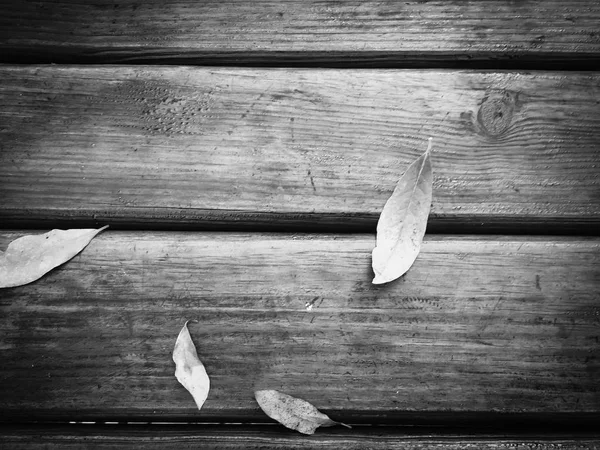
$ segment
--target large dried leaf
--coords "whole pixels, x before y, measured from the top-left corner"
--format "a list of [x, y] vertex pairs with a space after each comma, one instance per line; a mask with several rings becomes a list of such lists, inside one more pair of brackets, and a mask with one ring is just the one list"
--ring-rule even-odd
[[377, 242], [372, 254], [372, 263], [375, 276], [372, 283], [380, 284], [392, 281], [400, 277], [411, 267], [418, 255], [426, 227], [432, 199], [432, 171], [430, 159], [431, 147], [431, 137], [427, 151], [409, 166], [398, 182], [394, 191], [386, 203], [379, 219], [377, 227]]
[[176, 365], [175, 375], [177, 379], [190, 393], [193, 397], [197, 405], [198, 409], [201, 409], [208, 396], [210, 385], [210, 380], [204, 366], [198, 357], [195, 345], [192, 341], [186, 322], [180, 332], [176, 341], [173, 353], [173, 359]]
[[305, 434], [313, 434], [318, 427], [323, 426], [327, 427], [340, 424], [350, 428], [349, 426], [332, 420], [326, 415], [322, 413], [310, 403], [298, 398], [293, 397], [275, 390], [260, 390], [255, 392], [255, 397], [260, 407], [268, 416], [289, 428]]
[[10, 243], [5, 252], [0, 252], [0, 288], [19, 286], [35, 281], [54, 268], [66, 262], [83, 250], [98, 233], [108, 227], [108, 225], [98, 229], [80, 229], [60, 230], [56, 229], [41, 235], [28, 235], [17, 239]]

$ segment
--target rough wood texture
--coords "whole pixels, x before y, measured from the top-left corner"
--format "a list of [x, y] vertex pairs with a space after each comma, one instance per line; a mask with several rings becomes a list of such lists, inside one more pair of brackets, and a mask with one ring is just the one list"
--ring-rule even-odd
[[46, 450], [83, 448], [88, 449], [174, 449], [179, 450], [204, 448], [219, 449], [294, 449], [308, 450], [313, 449], [336, 449], [361, 450], [365, 449], [418, 450], [535, 450], [588, 450], [600, 448], [600, 438], [597, 434], [577, 437], [545, 432], [534, 435], [511, 437], [501, 433], [472, 436], [451, 434], [447, 432], [426, 434], [416, 434], [414, 430], [387, 428], [361, 428], [350, 430], [320, 429], [315, 436], [303, 436], [278, 426], [268, 427], [243, 427], [223, 426], [219, 427], [181, 426], [166, 426], [154, 425], [150, 428], [137, 426], [73, 426], [39, 427], [35, 428], [19, 427], [0, 430], [0, 444], [11, 450], [28, 449], [42, 449]]
[[5, 226], [68, 227], [105, 223], [121, 226], [199, 228], [257, 225], [290, 229], [373, 230], [380, 211], [407, 165], [425, 150], [428, 136], [434, 137], [434, 195], [429, 231], [445, 232], [454, 227], [462, 232], [483, 230], [536, 233], [596, 234], [600, 224], [600, 151], [600, 77], [597, 73], [433, 71], [258, 70], [154, 67], [5, 67], [0, 68], [0, 218]]
[[597, 1], [534, 0], [523, 2], [505, 0], [473, 1], [310, 1], [300, 0], [278, 1], [218, 0], [195, 2], [181, 0], [167, 1], [110, 0], [85, 2], [51, 0], [34, 2], [6, 1], [0, 4], [0, 53], [3, 62], [130, 62], [148, 61], [226, 64], [372, 65], [377, 66], [440, 64], [528, 64], [533, 68], [541, 62], [561, 65], [568, 69], [579, 63], [595, 63], [600, 53], [600, 6]]
[[[266, 420], [253, 399], [253, 389], [277, 389], [310, 401], [337, 421], [410, 423], [431, 417], [451, 419], [509, 413], [568, 417], [571, 413], [596, 420], [600, 411], [599, 343], [600, 291], [600, 239], [590, 238], [525, 238], [427, 237], [415, 265], [398, 281], [378, 288], [371, 284], [370, 254], [375, 238], [364, 235], [276, 235], [256, 234], [103, 232], [75, 259], [29, 286], [0, 290], [0, 412], [3, 420], [182, 420], [187, 421]], [[187, 319], [198, 319], [189, 329], [211, 379], [211, 392], [201, 412], [197, 410], [190, 395], [176, 382], [171, 354], [177, 334]], [[2, 232], [0, 248], [23, 233]]]

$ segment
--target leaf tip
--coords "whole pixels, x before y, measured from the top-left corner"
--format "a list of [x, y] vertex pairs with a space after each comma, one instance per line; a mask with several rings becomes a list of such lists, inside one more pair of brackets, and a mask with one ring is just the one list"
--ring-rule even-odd
[[432, 143], [433, 139], [434, 138], [430, 137], [428, 139], [428, 146], [426, 152], [427, 153], [431, 153], [432, 149]]
[[388, 281], [386, 281], [381, 277], [382, 276], [377, 275], [373, 278], [372, 283], [373, 284], [377, 285], [384, 284]]

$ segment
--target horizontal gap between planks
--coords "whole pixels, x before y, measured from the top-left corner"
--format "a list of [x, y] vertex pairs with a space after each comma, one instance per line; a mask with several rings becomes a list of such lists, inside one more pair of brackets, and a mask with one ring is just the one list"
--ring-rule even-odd
[[[218, 210], [208, 211], [192, 209], [151, 209], [140, 211], [138, 207], [119, 212], [120, 216], [102, 215], [92, 211], [56, 212], [23, 210], [23, 211], [3, 211], [0, 217], [0, 229], [88, 228], [109, 225], [111, 230], [150, 231], [209, 231], [256, 232], [357, 233], [376, 233], [378, 216], [368, 214], [327, 214], [247, 212]], [[535, 235], [546, 236], [560, 235], [579, 236], [600, 236], [599, 220], [593, 217], [544, 217], [543, 220], [519, 215], [506, 217], [490, 216], [478, 216], [471, 219], [461, 216], [454, 217], [446, 215], [442, 217], [429, 217], [427, 228], [427, 234]]]
[[[365, 430], [371, 428], [394, 430], [402, 434], [423, 434], [458, 433], [468, 435], [483, 435], [503, 432], [509, 435], [517, 435], [543, 433], [598, 433], [598, 422], [599, 414], [595, 412], [541, 413], [456, 412], [452, 412], [366, 411], [332, 410], [322, 409], [331, 419]], [[162, 427], [235, 427], [239, 429], [253, 427], [280, 427], [275, 421], [265, 417], [264, 421], [255, 416], [249, 417], [235, 412], [205, 419], [201, 418], [202, 413], [198, 411], [198, 417], [195, 421], [189, 415], [158, 418], [159, 414], [122, 417], [114, 414], [104, 416], [100, 413], [93, 416], [62, 417], [58, 419], [14, 420], [0, 419], [0, 429], [23, 426], [30, 427], [74, 426], [103, 427]]]
[[97, 65], [112, 64], [135, 65], [181, 65], [190, 66], [260, 68], [310, 68], [385, 69], [452, 69], [475, 70], [524, 70], [545, 71], [549, 70], [572, 71], [594, 71], [599, 69], [598, 54], [565, 54], [559, 55], [555, 53], [539, 54], [531, 57], [508, 53], [473, 54], [469, 53], [421, 53], [417, 54], [407, 53], [374, 52], [364, 53], [342, 52], [246, 52], [191, 54], [182, 57], [180, 52], [173, 56], [161, 52], [156, 55], [136, 49], [114, 51], [108, 50], [90, 54], [72, 54], [56, 49], [39, 51], [28, 49], [27, 52], [9, 50], [5, 50], [0, 58], [1, 64], [56, 64]]
[[[347, 435], [374, 432], [384, 433], [401, 437], [423, 437], [427, 436], [448, 437], [486, 437], [493, 438], [502, 436], [506, 438], [542, 437], [549, 440], [561, 437], [600, 437], [597, 427], [597, 415], [582, 419], [581, 414], [566, 421], [514, 418], [507, 422], [503, 419], [489, 423], [481, 420], [471, 420], [464, 422], [451, 420], [441, 424], [435, 423], [420, 423], [412, 424], [408, 421], [404, 423], [351, 423], [352, 429], [342, 427], [322, 428], [317, 433], [342, 434]], [[284, 427], [274, 421], [268, 422], [257, 422], [171, 421], [100, 421], [36, 422], [0, 423], [0, 443], [2, 435], [11, 430], [20, 430], [32, 432], [40, 432], [46, 430], [84, 432], [85, 434], [97, 432], [118, 430], [125, 431], [169, 431], [202, 433], [206, 431], [223, 432], [275, 432], [290, 433]]]

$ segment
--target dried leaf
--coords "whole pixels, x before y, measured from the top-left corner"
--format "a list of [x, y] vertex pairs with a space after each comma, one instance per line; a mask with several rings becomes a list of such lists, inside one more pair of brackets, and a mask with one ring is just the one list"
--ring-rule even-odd
[[377, 242], [372, 254], [372, 263], [375, 276], [372, 284], [380, 284], [392, 281], [400, 277], [411, 267], [418, 255], [423, 237], [425, 232], [432, 199], [432, 171], [430, 159], [432, 141], [430, 137], [427, 151], [409, 166], [398, 182], [394, 191], [386, 203], [379, 219], [377, 227]]
[[175, 375], [177, 379], [192, 395], [197, 405], [198, 409], [201, 409], [208, 396], [210, 385], [210, 380], [204, 366], [198, 357], [195, 345], [192, 341], [186, 322], [180, 332], [176, 341], [173, 353], [173, 359], [176, 365]]
[[322, 426], [329, 427], [327, 426], [341, 425], [351, 428], [350, 426], [332, 420], [326, 415], [322, 413], [310, 403], [298, 398], [293, 397], [275, 390], [260, 390], [255, 392], [255, 397], [260, 407], [268, 416], [289, 428], [305, 434], [313, 434], [318, 427]]
[[60, 230], [56, 229], [41, 235], [29, 235], [18, 238], [10, 243], [5, 252], [0, 252], [0, 288], [20, 286], [35, 281], [54, 268], [66, 262], [82, 251], [97, 234], [108, 227], [108, 225], [98, 229], [80, 229]]

